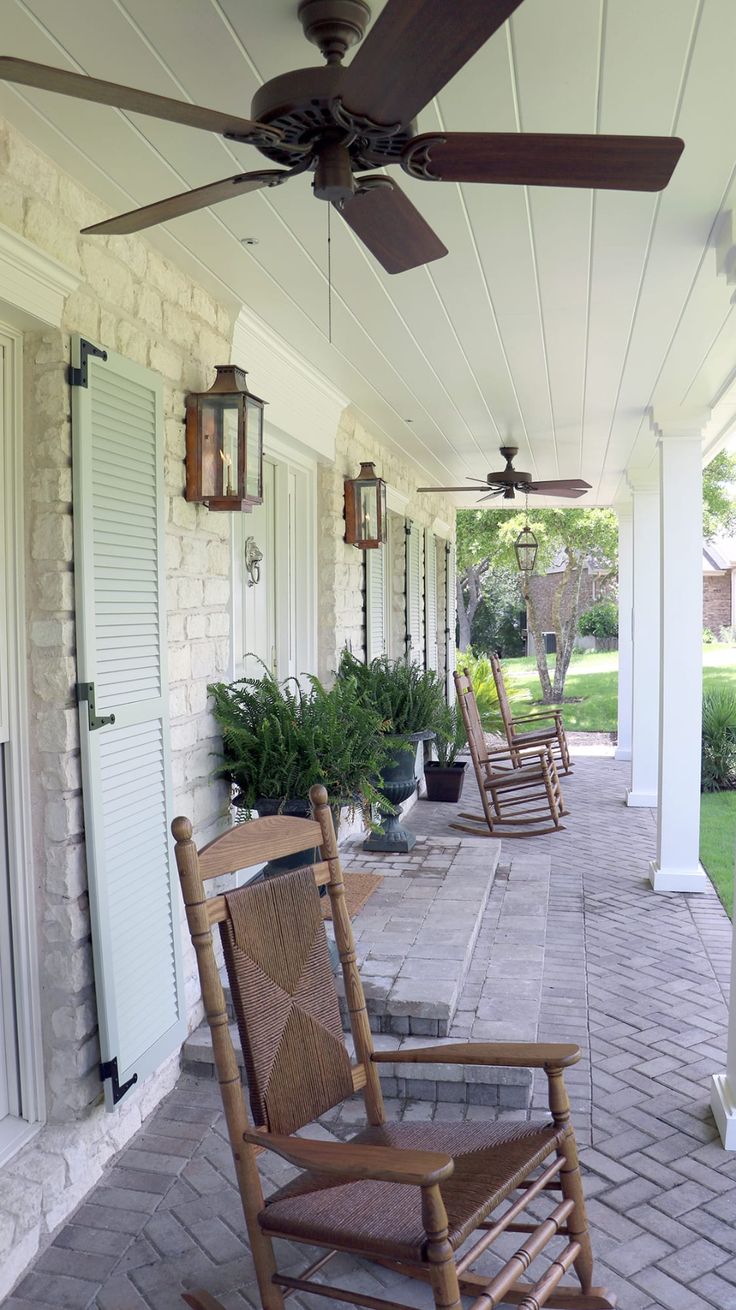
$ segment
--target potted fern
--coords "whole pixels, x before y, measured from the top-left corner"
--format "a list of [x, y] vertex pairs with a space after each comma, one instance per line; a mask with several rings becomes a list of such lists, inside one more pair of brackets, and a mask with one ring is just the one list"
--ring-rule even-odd
[[417, 743], [434, 738], [434, 727], [445, 705], [443, 686], [434, 672], [422, 670], [411, 663], [382, 656], [365, 664], [348, 651], [343, 650], [337, 672], [336, 685], [342, 682], [350, 685], [360, 703], [374, 712], [383, 721], [388, 757], [375, 782], [381, 797], [379, 808], [381, 824], [379, 831], [373, 831], [364, 844], [364, 849], [405, 853], [412, 849], [416, 841], [415, 835], [400, 824], [401, 803], [407, 800], [416, 788], [415, 764]]
[[[209, 685], [214, 715], [222, 733], [222, 762], [215, 775], [229, 779], [235, 791], [233, 804], [249, 818], [255, 810], [259, 816], [281, 813], [303, 817], [310, 815], [309, 790], [314, 783], [322, 783], [329, 793], [337, 819], [342, 808], [366, 812], [381, 799], [374, 783], [386, 763], [388, 752], [380, 714], [358, 698], [350, 678], [340, 680], [328, 691], [316, 677], [308, 677], [306, 689], [294, 678], [280, 682], [264, 667], [263, 677]], [[313, 862], [314, 852], [303, 852], [267, 866], [266, 875]]]
[[426, 798], [431, 801], [457, 803], [461, 797], [467, 765], [465, 761], [457, 761], [457, 756], [465, 744], [465, 731], [462, 718], [456, 706], [451, 707], [444, 705], [442, 714], [436, 724], [436, 735], [434, 747], [437, 758], [425, 763]]

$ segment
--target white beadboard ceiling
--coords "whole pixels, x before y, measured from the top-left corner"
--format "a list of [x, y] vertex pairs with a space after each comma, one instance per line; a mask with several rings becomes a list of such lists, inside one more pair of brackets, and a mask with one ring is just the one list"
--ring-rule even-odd
[[[678, 134], [686, 147], [669, 188], [662, 195], [425, 183], [394, 173], [450, 249], [446, 259], [391, 278], [368, 255], [335, 213], [332, 218], [332, 344], [327, 337], [327, 205], [312, 199], [308, 176], [277, 190], [239, 198], [150, 232], [155, 245], [214, 290], [248, 306], [351, 398], [380, 434], [415, 457], [432, 479], [454, 482], [499, 467], [498, 445], [519, 444], [518, 465], [539, 477], [582, 476], [594, 486], [586, 500], [609, 504], [622, 490], [624, 470], [649, 465], [655, 446], [647, 414], [719, 403], [708, 436], [713, 443], [730, 431], [736, 411], [736, 324], [728, 279], [717, 274], [713, 234], [721, 213], [735, 206], [736, 104], [733, 76], [736, 24], [735, 0], [528, 0], [421, 115], [418, 129]], [[319, 52], [304, 39], [292, 0], [2, 0], [2, 51], [246, 115], [256, 86], [282, 71], [321, 62]], [[106, 203], [113, 213], [261, 164], [259, 152], [192, 129], [0, 83], [0, 112]]]

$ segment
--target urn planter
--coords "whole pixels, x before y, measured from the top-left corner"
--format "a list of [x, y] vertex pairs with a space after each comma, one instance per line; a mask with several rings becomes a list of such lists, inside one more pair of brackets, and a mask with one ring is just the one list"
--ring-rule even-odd
[[433, 739], [435, 735], [431, 730], [398, 736], [394, 739], [395, 744], [389, 764], [384, 767], [381, 777], [376, 783], [377, 790], [385, 797], [392, 809], [384, 808], [379, 804], [380, 829], [372, 833], [363, 844], [363, 850], [383, 852], [408, 853], [416, 843], [416, 835], [400, 823], [401, 804], [411, 796], [416, 787], [416, 746], [419, 742]]

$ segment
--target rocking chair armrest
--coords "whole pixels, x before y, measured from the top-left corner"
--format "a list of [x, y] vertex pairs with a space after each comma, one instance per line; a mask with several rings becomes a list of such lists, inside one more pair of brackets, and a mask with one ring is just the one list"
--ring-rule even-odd
[[246, 1130], [243, 1135], [245, 1141], [252, 1145], [271, 1150], [298, 1168], [317, 1174], [352, 1180], [370, 1180], [428, 1186], [437, 1184], [450, 1176], [454, 1168], [453, 1158], [445, 1153], [404, 1149], [351, 1142], [331, 1142]]
[[373, 1062], [408, 1063], [443, 1063], [447, 1064], [561, 1069], [576, 1064], [581, 1057], [580, 1047], [575, 1044], [512, 1042], [505, 1043], [487, 1042], [468, 1042], [426, 1047], [408, 1048], [397, 1050], [374, 1051], [371, 1056]]

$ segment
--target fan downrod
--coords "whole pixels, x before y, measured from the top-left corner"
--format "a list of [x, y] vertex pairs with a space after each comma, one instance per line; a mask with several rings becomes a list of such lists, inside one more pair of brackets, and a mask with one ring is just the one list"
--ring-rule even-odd
[[317, 45], [328, 64], [340, 64], [348, 49], [362, 40], [371, 17], [371, 11], [365, 0], [302, 0], [297, 10], [306, 38]]

